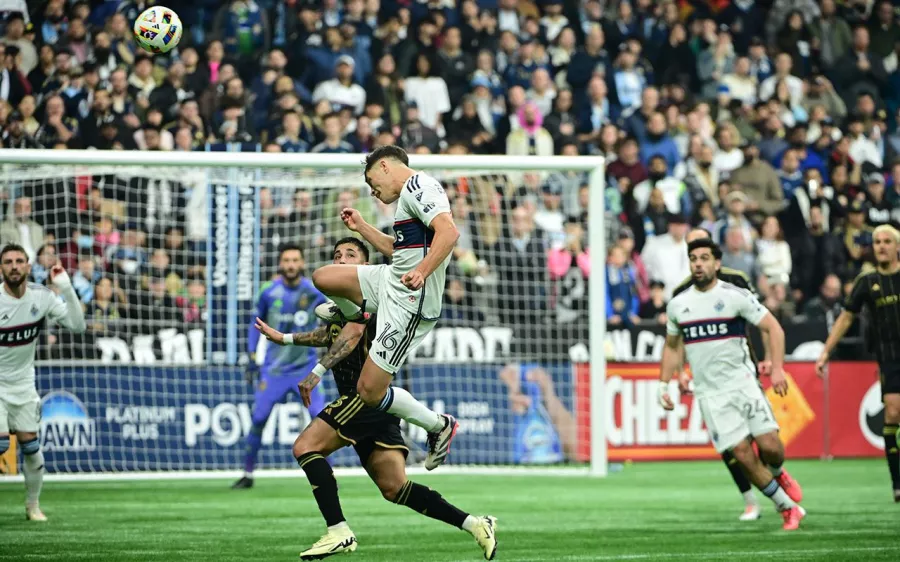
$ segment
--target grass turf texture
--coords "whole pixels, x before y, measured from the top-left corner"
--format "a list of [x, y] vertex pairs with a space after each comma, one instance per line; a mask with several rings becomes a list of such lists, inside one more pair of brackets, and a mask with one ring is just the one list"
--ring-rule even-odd
[[[413, 479], [437, 490], [462, 509], [498, 516], [499, 561], [690, 560], [900, 560], [900, 505], [893, 504], [883, 459], [829, 462], [792, 461], [787, 466], [802, 485], [809, 514], [799, 532], [781, 532], [781, 519], [762, 495], [763, 519], [749, 523], [737, 522], [742, 502], [721, 462], [635, 464], [603, 480], [577, 477], [491, 476], [417, 476]], [[197, 561], [297, 560], [299, 552], [319, 538], [325, 528], [305, 479], [299, 469], [297, 479], [258, 479], [255, 489], [232, 491], [224, 480], [46, 483], [41, 503], [51, 522], [42, 524], [25, 522], [22, 483], [0, 484], [0, 560]], [[357, 553], [337, 556], [334, 560], [442, 562], [483, 559], [471, 536], [383, 500], [374, 485], [364, 477], [338, 478], [344, 511], [360, 542]]]

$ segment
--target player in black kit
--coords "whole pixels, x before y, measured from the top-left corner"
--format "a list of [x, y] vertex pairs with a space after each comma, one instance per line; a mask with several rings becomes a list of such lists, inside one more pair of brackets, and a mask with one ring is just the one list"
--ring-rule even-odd
[[835, 322], [816, 365], [820, 376], [824, 374], [824, 368], [832, 352], [865, 306], [869, 309], [872, 325], [868, 335], [873, 338], [880, 375], [882, 398], [884, 405], [884, 432], [885, 452], [892, 482], [894, 501], [900, 504], [900, 452], [898, 448], [898, 437], [900, 422], [900, 253], [900, 231], [890, 225], [881, 225], [873, 231], [873, 247], [876, 263], [875, 270], [861, 273], [855, 281], [852, 289], [844, 304], [844, 310]]
[[[743, 521], [750, 521], [759, 519], [761, 515], [760, 506], [747, 476], [730, 451], [722, 453], [722, 458], [745, 502], [745, 508], [739, 519]], [[755, 294], [756, 291], [747, 275], [741, 271], [722, 267], [718, 274], [718, 278]], [[784, 479], [783, 487], [792, 490], [792, 499], [796, 496], [795, 502], [802, 500], [802, 492], [798, 484], [778, 466], [769, 465], [770, 469], [776, 477]], [[749, 338], [747, 339], [751, 355], [757, 366], [757, 374], [767, 374], [772, 362], [768, 360], [758, 361]], [[686, 236], [686, 242], [690, 243], [695, 240], [712, 238], [710, 232], [702, 228], [695, 228]], [[690, 376], [683, 370], [679, 375], [678, 380], [682, 393], [689, 392]], [[693, 286], [693, 277], [689, 276], [673, 290], [673, 297]]]
[[[307, 476], [320, 511], [327, 523], [327, 533], [301, 555], [301, 560], [316, 560], [357, 549], [357, 540], [344, 518], [339, 500], [337, 483], [332, 469], [326, 458], [333, 452], [349, 445], [355, 448], [361, 463], [386, 499], [466, 531], [473, 535], [488, 560], [493, 559], [496, 551], [495, 518], [469, 515], [449, 503], [437, 492], [408, 480], [405, 467], [408, 450], [401, 435], [399, 418], [365, 405], [357, 393], [357, 384], [371, 344], [376, 336], [376, 323], [369, 317], [364, 322], [343, 322], [326, 325], [308, 333], [282, 334], [257, 318], [256, 327], [270, 342], [280, 345], [296, 345], [329, 347], [318, 363], [332, 372], [341, 397], [326, 406], [298, 437], [293, 446], [293, 455]], [[369, 252], [365, 245], [356, 238], [344, 238], [335, 245], [332, 263], [362, 265], [368, 262]], [[314, 371], [299, 385], [304, 403], [308, 405], [310, 393], [321, 379]]]

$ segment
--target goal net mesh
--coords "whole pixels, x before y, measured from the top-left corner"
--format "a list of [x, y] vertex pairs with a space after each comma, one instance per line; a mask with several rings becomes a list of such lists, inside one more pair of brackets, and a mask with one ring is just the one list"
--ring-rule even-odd
[[[233, 469], [243, 467], [246, 437], [251, 430], [255, 388], [245, 380], [249, 331], [259, 287], [278, 275], [278, 245], [292, 241], [303, 247], [307, 275], [330, 260], [335, 240], [350, 234], [339, 219], [340, 208], [353, 207], [385, 233], [392, 233], [394, 207], [371, 198], [359, 170], [64, 166], [4, 166], [2, 243], [21, 242], [31, 256], [33, 281], [47, 284], [48, 270], [59, 261], [69, 272], [86, 311], [88, 332], [77, 336], [50, 324], [44, 329], [37, 352], [37, 386], [42, 398], [41, 439], [50, 473]], [[585, 462], [589, 458], [586, 367], [587, 319], [586, 176], [580, 173], [430, 170], [445, 183], [461, 236], [447, 276], [443, 315], [436, 329], [412, 356], [395, 381], [434, 409], [455, 415], [462, 424], [449, 463], [478, 465], [557, 464]], [[290, 387], [272, 409], [263, 433], [258, 468], [295, 467], [289, 447], [311, 417]], [[404, 426], [412, 463], [422, 462], [425, 432]], [[356, 466], [357, 458], [350, 448], [333, 456], [335, 465]], [[338, 396], [329, 374], [319, 386], [327, 402]], [[373, 251], [373, 264], [387, 260]]]

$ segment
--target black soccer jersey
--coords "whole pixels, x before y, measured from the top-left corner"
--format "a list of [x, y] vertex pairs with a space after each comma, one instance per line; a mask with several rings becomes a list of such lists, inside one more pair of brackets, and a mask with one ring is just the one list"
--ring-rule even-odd
[[860, 274], [855, 281], [851, 292], [845, 301], [844, 308], [855, 314], [862, 312], [863, 307], [868, 307], [872, 320], [872, 328], [869, 332], [879, 364], [900, 362], [900, 271], [890, 274], [883, 274], [876, 271]]
[[[371, 342], [375, 340], [377, 330], [375, 316], [371, 315], [364, 334], [353, 351], [345, 358], [331, 369], [338, 391], [342, 395], [355, 394], [358, 381], [369, 352]], [[344, 327], [342, 323], [333, 323], [328, 326], [331, 343], [332, 345]]]

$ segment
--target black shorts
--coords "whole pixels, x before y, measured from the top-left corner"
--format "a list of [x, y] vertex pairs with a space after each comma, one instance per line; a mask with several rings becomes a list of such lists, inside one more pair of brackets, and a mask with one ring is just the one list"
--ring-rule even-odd
[[886, 394], [896, 394], [900, 393], [900, 363], [891, 363], [879, 365], [879, 372], [882, 396]]
[[317, 416], [334, 429], [341, 438], [352, 444], [363, 466], [367, 465], [367, 460], [375, 448], [400, 450], [406, 458], [409, 452], [400, 429], [400, 420], [396, 417], [365, 405], [357, 394], [343, 396], [327, 405]]

